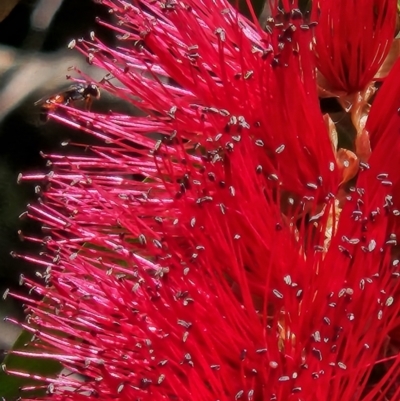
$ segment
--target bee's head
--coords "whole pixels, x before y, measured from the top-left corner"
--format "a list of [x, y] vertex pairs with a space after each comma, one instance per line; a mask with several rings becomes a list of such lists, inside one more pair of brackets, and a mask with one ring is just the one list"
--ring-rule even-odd
[[97, 85], [93, 84], [89, 84], [85, 89], [85, 92], [86, 96], [90, 96], [96, 99], [99, 99], [100, 97], [100, 91]]

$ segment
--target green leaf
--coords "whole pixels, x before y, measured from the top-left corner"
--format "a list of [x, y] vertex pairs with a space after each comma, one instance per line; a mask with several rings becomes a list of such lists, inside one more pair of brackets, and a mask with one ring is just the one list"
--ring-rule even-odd
[[[53, 360], [36, 357], [29, 357], [21, 356], [9, 353], [2, 364], [6, 366], [6, 370], [15, 370], [47, 377], [54, 377], [62, 371], [63, 367], [59, 362]], [[1, 394], [7, 401], [11, 401], [21, 396], [21, 387], [47, 385], [44, 383], [33, 379], [10, 375], [0, 369], [0, 384]], [[23, 331], [14, 344], [11, 350], [19, 350], [29, 352], [38, 352], [37, 347], [33, 347], [30, 343], [33, 335], [27, 331]], [[38, 390], [23, 392], [24, 396], [35, 397], [44, 396], [45, 389]]]

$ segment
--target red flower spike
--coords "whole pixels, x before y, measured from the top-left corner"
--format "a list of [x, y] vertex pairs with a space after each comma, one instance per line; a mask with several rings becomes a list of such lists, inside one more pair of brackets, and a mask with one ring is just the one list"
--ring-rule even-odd
[[389, 74], [386, 78], [375, 99], [368, 118], [366, 128], [369, 134], [372, 150], [374, 150], [380, 141], [385, 140], [389, 135], [392, 136], [390, 140], [395, 142], [396, 137], [392, 126], [398, 123], [398, 119], [400, 111], [400, 101], [397, 92], [400, 86], [400, 81], [399, 77], [400, 69], [400, 61], [398, 60], [394, 65]]
[[[323, 121], [320, 115], [309, 48], [310, 34], [300, 29], [301, 22], [296, 14], [271, 36], [261, 32], [252, 31], [241, 20], [237, 26], [235, 12], [225, 4], [221, 15], [220, 8], [213, 10], [213, 21], [209, 22], [203, 14], [208, 15], [201, 5], [195, 4], [191, 13], [184, 7], [176, 5], [167, 22], [175, 36], [166, 36], [167, 27], [157, 23], [149, 30], [151, 18], [147, 14], [124, 13], [124, 23], [131, 26], [139, 26], [138, 33], [127, 30], [122, 36], [139, 42], [139, 49], [120, 48], [116, 50], [107, 49], [98, 39], [94, 44], [82, 42], [77, 46], [85, 55], [89, 52], [91, 63], [106, 69], [122, 83], [140, 97], [140, 101], [132, 100], [138, 107], [174, 115], [176, 120], [174, 128], [184, 125], [186, 138], [194, 140], [201, 133], [212, 136], [217, 136], [219, 131], [247, 130], [251, 127], [252, 135], [264, 154], [269, 155], [264, 161], [269, 164], [267, 171], [274, 176], [278, 175], [286, 189], [300, 195], [313, 191], [323, 175], [326, 180], [324, 194], [335, 190], [339, 181], [334, 171], [335, 159], [329, 148], [329, 141]], [[290, 173], [285, 174], [284, 166], [289, 164], [294, 156], [303, 167], [301, 183]], [[203, 121], [203, 114], [212, 112], [227, 114], [218, 127], [213, 121]], [[162, 84], [158, 79], [154, 80], [154, 72], [171, 78], [178, 83], [178, 88]], [[208, 35], [196, 35], [196, 43], [188, 36], [187, 25]], [[292, 144], [286, 141], [286, 130], [293, 131], [295, 140]], [[280, 116], [288, 116], [284, 124], [270, 120]], [[179, 122], [180, 109], [186, 105], [196, 110], [182, 110], [183, 114]], [[118, 90], [107, 81], [104, 86], [112, 91]], [[159, 15], [159, 6], [151, 5], [153, 13]], [[141, 71], [150, 73], [150, 78], [144, 78]], [[202, 12], [202, 20], [197, 17], [196, 9]], [[278, 171], [276, 157], [284, 171]], [[156, 90], [162, 96], [155, 99], [153, 95]], [[303, 100], [293, 102], [293, 95]], [[300, 51], [303, 55], [300, 62], [297, 55]], [[234, 49], [241, 42], [240, 52]], [[158, 67], [159, 60], [163, 60], [162, 68]], [[269, 98], [275, 98], [277, 102], [270, 102]], [[280, 154], [271, 159], [271, 154]], [[225, 20], [220, 21], [219, 13]], [[190, 121], [184, 120], [186, 114]], [[274, 68], [279, 64], [282, 68]]]
[[314, 47], [316, 56], [317, 67], [329, 84], [329, 90], [349, 94], [364, 90], [372, 80], [388, 54], [390, 47], [395, 35], [397, 4], [396, 0], [366, 0], [362, 2], [355, 0], [321, 0], [313, 2], [312, 16], [314, 20], [318, 21], [318, 25], [315, 29]]
[[[357, 185], [350, 193], [340, 218], [335, 195], [340, 179], [328, 133], [318, 106], [309, 32], [296, 9], [289, 10], [289, 2], [271, 27], [271, 33], [263, 33], [237, 14], [227, 2], [191, 2], [143, 3], [133, 6], [121, 1], [106, 1], [121, 22], [116, 29], [127, 46], [110, 49], [95, 38], [93, 43], [82, 41], [76, 45], [89, 61], [112, 74], [99, 85], [148, 112], [148, 117], [94, 113], [59, 104], [48, 116], [96, 137], [98, 144], [87, 147], [84, 156], [45, 155], [52, 167], [52, 174], [23, 176], [21, 180], [42, 181], [41, 202], [28, 208], [28, 216], [44, 224], [43, 253], [33, 257], [16, 255], [46, 268], [43, 285], [27, 280], [25, 284], [46, 301], [23, 300], [30, 305], [30, 323], [21, 325], [42, 340], [34, 345], [42, 355], [59, 360], [72, 373], [79, 373], [84, 379], [70, 377], [42, 378], [49, 384], [47, 400], [154, 400], [397, 401], [400, 391], [396, 376], [400, 357], [383, 352], [390, 332], [398, 326], [400, 304], [396, 302], [399, 286], [397, 266], [392, 259], [393, 241], [400, 217], [385, 205], [395, 189], [376, 178], [381, 166], [371, 157], [371, 170], [361, 172]], [[374, 366], [386, 365], [375, 386], [369, 386]], [[377, 145], [378, 155], [390, 150], [387, 142]], [[391, 175], [395, 168], [393, 164], [386, 166]]]
[[397, 200], [400, 195], [400, 183], [397, 163], [397, 155], [400, 151], [400, 143], [399, 139], [400, 125], [400, 100], [397, 94], [400, 88], [400, 82], [399, 78], [400, 70], [400, 62], [398, 61], [394, 66], [385, 81], [377, 95], [367, 121], [366, 128], [366, 132], [369, 136], [372, 150], [372, 155], [369, 163], [374, 162], [380, 165], [380, 180], [393, 187], [392, 191], [396, 195], [393, 200], [394, 204], [394, 209], [400, 209], [400, 202]]
[[[348, 272], [347, 282], [358, 276], [359, 285], [357, 286], [358, 296], [352, 290], [351, 297], [352, 309], [361, 299], [361, 293], [369, 287], [371, 294], [367, 295], [371, 307], [372, 299], [376, 299], [374, 311], [362, 312], [363, 305], [359, 304], [359, 314], [370, 317], [362, 329], [367, 335], [368, 327], [372, 327], [379, 332], [379, 336], [374, 336], [372, 341], [381, 341], [374, 347], [379, 353], [376, 359], [382, 359], [382, 365], [386, 357], [390, 360], [390, 368], [394, 370], [386, 376], [387, 396], [382, 395], [380, 385], [369, 392], [365, 400], [385, 399], [394, 400], [400, 395], [398, 376], [395, 372], [400, 363], [400, 355], [398, 350], [388, 357], [387, 344], [391, 346], [399, 342], [398, 333], [400, 325], [400, 305], [394, 301], [399, 295], [398, 276], [400, 278], [397, 239], [400, 234], [398, 218], [399, 214], [399, 182], [398, 178], [399, 164], [396, 156], [400, 150], [400, 115], [389, 106], [389, 113], [377, 116], [381, 101], [389, 99], [381, 91], [372, 108], [377, 107], [376, 114], [371, 113], [367, 126], [371, 133], [376, 135], [376, 141], [369, 164], [364, 163], [361, 168], [356, 187], [342, 210], [337, 234], [333, 240], [324, 264], [335, 266], [335, 273], [337, 277], [339, 266], [343, 266], [342, 260], [347, 258], [352, 273]], [[393, 90], [394, 78], [399, 73], [393, 70], [385, 85]], [[387, 324], [380, 322], [385, 313], [389, 313]], [[377, 318], [378, 324], [372, 323]]]

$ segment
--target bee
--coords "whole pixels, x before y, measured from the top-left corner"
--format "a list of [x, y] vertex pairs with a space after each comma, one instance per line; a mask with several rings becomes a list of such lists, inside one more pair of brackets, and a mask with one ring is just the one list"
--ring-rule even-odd
[[34, 103], [36, 106], [40, 105], [40, 121], [44, 122], [44, 123], [48, 121], [48, 114], [56, 109], [57, 105], [69, 105], [77, 101], [85, 101], [85, 109], [90, 109], [93, 99], [100, 99], [100, 91], [97, 85], [92, 83], [90, 84], [76, 84], [72, 85], [64, 91], [57, 94], [46, 99], [45, 100], [41, 99]]

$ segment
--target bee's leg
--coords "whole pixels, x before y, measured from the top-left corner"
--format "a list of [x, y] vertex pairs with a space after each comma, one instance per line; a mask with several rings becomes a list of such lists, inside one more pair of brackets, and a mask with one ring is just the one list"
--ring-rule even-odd
[[48, 113], [49, 111], [47, 107], [41, 107], [40, 111], [39, 118], [41, 122], [45, 123], [49, 120]]
[[85, 99], [85, 110], [90, 111], [93, 101], [92, 97], [91, 96], [87, 96]]

